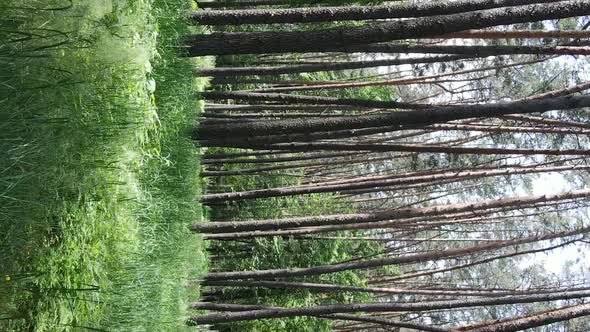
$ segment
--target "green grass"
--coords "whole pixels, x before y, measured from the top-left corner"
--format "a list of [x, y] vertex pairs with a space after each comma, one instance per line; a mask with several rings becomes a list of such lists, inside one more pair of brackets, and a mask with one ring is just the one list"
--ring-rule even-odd
[[203, 106], [193, 98], [193, 93], [202, 89], [207, 82], [191, 77], [192, 67], [206, 64], [209, 59], [188, 60], [177, 57], [174, 45], [189, 29], [181, 19], [180, 10], [190, 8], [191, 0], [97, 0], [93, 1], [39, 0], [0, 0], [0, 135], [0, 274], [0, 331], [77, 331], [97, 329], [117, 331], [184, 331], [188, 300], [198, 299], [198, 291], [187, 282], [206, 270], [202, 239], [188, 232], [187, 224], [202, 218], [201, 207], [198, 203], [200, 188], [198, 151], [189, 139], [189, 132]]

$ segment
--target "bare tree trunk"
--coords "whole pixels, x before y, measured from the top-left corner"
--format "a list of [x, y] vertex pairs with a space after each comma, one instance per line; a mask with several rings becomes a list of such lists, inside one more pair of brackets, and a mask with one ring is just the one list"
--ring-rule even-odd
[[527, 5], [531, 4], [555, 2], [561, 0], [463, 0], [454, 2], [414, 3], [405, 3], [376, 6], [324, 7], [309, 7], [301, 8], [242, 10], [206, 11], [196, 11], [191, 14], [194, 23], [208, 25], [230, 25], [253, 24], [330, 22], [337, 21], [352, 21], [399, 18], [422, 17], [460, 13], [464, 12], [502, 7]]
[[206, 104], [205, 108], [209, 111], [296, 111], [300, 110], [311, 111], [337, 111], [362, 110], [367, 108], [350, 106], [336, 105], [299, 105], [287, 104], [283, 105], [277, 104], [257, 104], [251, 105], [221, 104]]
[[207, 233], [273, 230], [292, 228], [361, 223], [367, 223], [388, 220], [396, 220], [417, 217], [425, 217], [442, 214], [452, 214], [485, 210], [495, 208], [505, 208], [513, 206], [523, 206], [528, 204], [543, 203], [586, 198], [590, 195], [590, 189], [586, 189], [551, 195], [540, 195], [522, 196], [500, 199], [479, 201], [419, 208], [392, 209], [378, 212], [305, 217], [288, 218], [276, 220], [255, 220], [245, 221], [196, 223], [192, 225], [192, 230]]
[[292, 3], [292, 0], [218, 0], [216, 1], [198, 1], [197, 4], [199, 8], [244, 8], [260, 6], [288, 5]]
[[289, 277], [318, 275], [343, 271], [362, 269], [368, 269], [397, 264], [402, 264], [437, 260], [452, 257], [456, 257], [468, 255], [474, 252], [480, 252], [490, 250], [495, 250], [513, 245], [537, 242], [551, 239], [567, 237], [582, 234], [589, 231], [590, 227], [585, 227], [571, 231], [567, 231], [555, 233], [547, 233], [543, 235], [507, 240], [495, 243], [489, 243], [466, 247], [441, 250], [429, 251], [422, 253], [400, 256], [330, 264], [317, 266], [306, 268], [292, 268], [265, 270], [208, 273], [204, 279], [211, 280], [252, 279], [256, 280], [283, 277]]
[[586, 123], [564, 120], [552, 119], [540, 117], [520, 115], [505, 115], [500, 118], [511, 120], [524, 122], [535, 123], [546, 125], [554, 127], [577, 128], [586, 129], [590, 129], [590, 124]]
[[[420, 303], [401, 303], [397, 302], [379, 303], [362, 303], [323, 305], [314, 307], [296, 308], [280, 308], [258, 310], [237, 312], [229, 312], [200, 315], [191, 316], [191, 322], [195, 324], [206, 324], [261, 319], [303, 316], [316, 316], [340, 313], [363, 312], [417, 312], [422, 311], [483, 306], [541, 302], [583, 298], [590, 297], [590, 291], [581, 291], [579, 292], [563, 292], [559, 294], [526, 295], [495, 298], [453, 300], [443, 301], [435, 301]], [[579, 312], [585, 312], [589, 309], [585, 304]]]
[[515, 250], [511, 253], [489, 257], [484, 259], [476, 260], [469, 263], [438, 269], [412, 273], [408, 273], [397, 276], [386, 277], [370, 282], [376, 284], [395, 282], [401, 280], [410, 279], [442, 273], [488, 263], [496, 260], [535, 253], [550, 251], [576, 242], [580, 240], [573, 240], [571, 241], [567, 241], [561, 244], [544, 248], [521, 251]]
[[[268, 288], [303, 289], [326, 292], [358, 292], [403, 295], [421, 295], [438, 296], [469, 297], [496, 297], [533, 294], [548, 294], [562, 292], [563, 289], [539, 289], [506, 290], [492, 289], [470, 290], [440, 290], [418, 289], [387, 287], [367, 287], [343, 285], [319, 283], [279, 281], [255, 280], [223, 280], [221, 281], [206, 281], [201, 284], [207, 286], [236, 287], [261, 287]], [[576, 291], [589, 290], [590, 288], [586, 287], [584, 288], [575, 289]]]
[[236, 175], [259, 174], [265, 172], [298, 168], [307, 168], [317, 166], [342, 165], [351, 165], [360, 163], [381, 161], [384, 160], [389, 160], [407, 156], [407, 155], [381, 157], [377, 158], [372, 158], [366, 154], [360, 153], [361, 157], [348, 159], [346, 158], [336, 158], [332, 160], [324, 160], [313, 162], [294, 163], [283, 165], [276, 165], [266, 166], [244, 169], [240, 169], [216, 171], [205, 171], [201, 172], [200, 176], [227, 176]]
[[352, 52], [389, 53], [408, 53], [431, 54], [455, 54], [473, 56], [485, 56], [508, 55], [520, 54], [543, 55], [588, 55], [590, 52], [590, 47], [562, 46], [528, 46], [506, 45], [496, 45], [492, 46], [484, 45], [417, 45], [394, 43], [377, 43], [379, 44], [358, 45], [347, 47], [345, 51]]
[[262, 98], [272, 95], [287, 99], [293, 98], [312, 99], [316, 100], [328, 99], [331, 104], [335, 102], [348, 105], [357, 104], [364, 106], [379, 108], [422, 108], [414, 111], [394, 112], [382, 114], [323, 119], [311, 119], [283, 120], [225, 125], [216, 125], [201, 127], [195, 133], [196, 138], [203, 139], [231, 136], [241, 136], [250, 137], [254, 136], [283, 135], [287, 133], [309, 133], [319, 131], [328, 131], [392, 126], [390, 131], [402, 129], [402, 126], [422, 126], [462, 119], [486, 117], [495, 117], [512, 114], [521, 114], [581, 108], [590, 106], [590, 96], [572, 96], [483, 104], [444, 106], [434, 107], [429, 105], [354, 99], [342, 99], [322, 97], [310, 97], [287, 95], [271, 94], [205, 93], [204, 97], [215, 96], [229, 98], [242, 96], [247, 99], [252, 95], [258, 95]]
[[214, 203], [250, 199], [290, 196], [315, 193], [334, 192], [345, 190], [416, 184], [426, 182], [442, 181], [451, 179], [455, 181], [460, 181], [469, 179], [490, 177], [507, 175], [530, 174], [548, 172], [556, 172], [574, 170], [585, 170], [590, 169], [590, 166], [568, 165], [569, 166], [531, 167], [503, 168], [494, 170], [486, 169], [481, 171], [476, 169], [456, 172], [454, 171], [438, 174], [410, 177], [405, 177], [389, 179], [369, 178], [346, 181], [348, 183], [320, 184], [251, 190], [247, 191], [238, 191], [223, 193], [203, 195], [201, 199], [202, 203]]
[[[314, 234], [350, 230], [361, 230], [390, 228], [407, 228], [408, 223], [413, 222], [424, 222], [427, 218], [419, 217], [414, 218], [400, 219], [366, 223], [368, 222], [339, 225], [333, 225], [309, 227], [301, 227], [289, 229], [266, 231], [243, 231], [232, 233], [222, 233], [206, 234], [205, 238], [209, 240], [234, 241], [240, 239], [247, 239], [259, 237], [280, 236], [292, 236]], [[457, 214], [450, 214], [448, 215], [438, 215], [436, 220], [448, 220], [443, 222], [431, 221], [432, 217], [428, 217], [428, 225], [443, 225], [467, 223], [472, 223], [475, 219], [471, 218], [467, 219], [456, 219], [462, 217], [475, 217], [474, 213], [468, 216]], [[478, 211], [478, 215], [485, 215], [486, 213]], [[482, 224], [487, 222], [487, 220], [480, 220]]]
[[578, 156], [583, 156], [590, 155], [590, 150], [576, 149], [566, 149], [562, 150], [556, 149], [538, 149], [500, 148], [454, 147], [427, 145], [378, 144], [350, 144], [328, 143], [299, 143], [264, 144], [238, 144], [232, 143], [227, 146], [232, 147], [255, 148], [267, 148], [287, 150], [293, 152], [332, 151], [350, 151], [385, 152], [405, 152], [428, 153], [463, 154], [494, 155], [553, 155], [557, 156], [561, 155]]
[[471, 125], [453, 124], [434, 124], [429, 127], [437, 130], [460, 131], [473, 131], [499, 133], [533, 133], [575, 135], [590, 135], [590, 130], [571, 128], [537, 127], [529, 127], [519, 126], [519, 127], [500, 125], [483, 125], [475, 124]]
[[470, 328], [464, 329], [460, 327], [460, 331], [479, 332], [509, 332], [525, 330], [558, 322], [565, 321], [579, 317], [590, 315], [590, 304], [581, 304], [579, 305], [573, 306], [542, 312], [536, 314], [510, 318], [505, 320], [500, 320], [500, 322], [480, 327]]
[[[343, 314], [332, 314], [327, 317], [333, 319], [353, 321], [364, 322], [375, 324], [381, 326], [387, 326], [410, 329], [419, 331], [436, 332], [452, 332], [447, 329], [440, 327], [410, 322], [406, 322], [373, 316], [374, 315], [365, 315]], [[321, 317], [325, 317], [327, 316], [318, 316]]]
[[351, 156], [355, 156], [361, 153], [349, 153], [325, 153], [305, 155], [298, 155], [282, 157], [266, 158], [242, 158], [212, 159], [210, 160], [204, 159], [201, 164], [206, 165], [231, 164], [251, 164], [268, 163], [287, 162], [309, 160], [316, 160], [322, 158], [329, 158]]
[[[399, 152], [422, 153], [439, 153], [460, 155], [465, 154], [488, 155], [543, 155], [566, 156], [583, 156], [590, 155], [590, 150], [578, 149], [540, 149], [532, 148], [528, 149], [522, 148], [493, 148], [463, 147], [428, 145], [408, 144], [361, 144], [300, 142], [272, 144], [261, 143], [266, 139], [263, 138], [259, 139], [251, 139], [250, 142], [239, 143], [235, 141], [209, 140], [203, 142], [202, 146], [213, 146], [243, 148], [260, 149], [274, 149], [295, 152], [341, 151], [363, 151], [376, 153], [379, 152]], [[339, 137], [330, 137], [334, 139]], [[270, 136], [274, 138], [278, 136]]]
[[[318, 318], [323, 318], [335, 320], [346, 320], [364, 322], [369, 322], [384, 326], [405, 327], [403, 328], [417, 329], [422, 331], [441, 332], [451, 332], [446, 329], [414, 323], [402, 322], [366, 315], [338, 314], [331, 314], [329, 315], [319, 315]], [[222, 304], [203, 302], [196, 302], [191, 305], [191, 309], [206, 310], [212, 310], [226, 312], [241, 312], [257, 310], [280, 310], [280, 307], [272, 307], [261, 305], [228, 304]], [[195, 323], [190, 321], [189, 321], [189, 326]]]
[[513, 30], [509, 31], [489, 30], [468, 30], [457, 32], [442, 36], [439, 38], [451, 38], [474, 39], [500, 39], [523, 38], [590, 38], [590, 31], [586, 30], [572, 30], [568, 31], [558, 30], [553, 31], [531, 30]]
[[454, 76], [462, 75], [466, 74], [519, 66], [541, 62], [547, 60], [544, 58], [540, 59], [536, 59], [494, 66], [470, 69], [445, 73], [405, 78], [382, 80], [363, 81], [357, 82], [343, 82], [339, 81], [331, 82], [326, 82], [322, 84], [309, 84], [300, 86], [275, 87], [252, 90], [251, 92], [262, 93], [279, 92], [305, 91], [331, 89], [352, 88], [357, 88], [371, 86], [390, 86], [414, 84], [438, 83], [440, 78]]
[[449, 56], [440, 56], [415, 58], [395, 59], [371, 60], [313, 64], [296, 64], [285, 66], [263, 67], [224, 67], [197, 69], [194, 75], [204, 77], [225, 77], [257, 75], [261, 76], [266, 75], [273, 75], [290, 74], [314, 72], [346, 70], [368, 68], [382, 66], [390, 66], [406, 64], [420, 64], [453, 61], [468, 58], [465, 56], [460, 56], [453, 55]]
[[268, 150], [267, 151], [261, 150], [263, 151], [253, 151], [231, 152], [209, 153], [205, 154], [203, 160], [211, 160], [231, 158], [242, 157], [252, 157], [264, 155], [269, 155], [282, 154], [285, 152]]
[[186, 55], [192, 56], [236, 54], [246, 54], [337, 51], [350, 45], [377, 43], [395, 40], [431, 37], [471, 29], [478, 29], [495, 26], [587, 15], [590, 14], [590, 0], [577, 0], [575, 1], [563, 1], [553, 4], [544, 4], [502, 8], [448, 15], [422, 18], [355, 27], [340, 27], [310, 31], [278, 32], [213, 33], [206, 35], [194, 35], [187, 39]]

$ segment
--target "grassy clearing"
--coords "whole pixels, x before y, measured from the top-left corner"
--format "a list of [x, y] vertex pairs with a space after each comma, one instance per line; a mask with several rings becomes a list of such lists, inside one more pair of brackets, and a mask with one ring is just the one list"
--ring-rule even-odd
[[100, 0], [95, 1], [1, 0], [0, 39], [0, 244], [0, 266], [2, 277], [0, 292], [0, 331], [66, 331], [96, 329], [119, 331], [183, 331], [187, 301], [198, 297], [197, 289], [187, 289], [187, 280], [206, 270], [201, 240], [187, 231], [187, 224], [203, 217], [198, 200], [200, 187], [198, 153], [190, 141], [188, 133], [202, 107], [191, 95], [207, 83], [192, 77], [191, 69], [209, 59], [179, 59], [171, 46], [189, 30], [178, 11], [191, 7], [191, 0]]

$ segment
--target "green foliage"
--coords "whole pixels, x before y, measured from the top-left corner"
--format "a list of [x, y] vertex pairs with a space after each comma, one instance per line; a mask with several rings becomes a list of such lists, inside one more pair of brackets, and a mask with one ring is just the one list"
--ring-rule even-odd
[[[330, 97], [349, 98], [384, 101], [391, 101], [395, 100], [395, 93], [391, 86], [363, 86], [365, 87], [360, 87], [340, 89], [331, 89], [306, 91], [304, 94]], [[343, 80], [352, 81], [361, 77], [363, 82], [377, 81], [383, 78], [375, 77], [365, 77], [366, 75], [362, 71], [354, 70], [353, 71], [335, 72], [322, 72], [299, 74], [300, 77], [295, 79], [330, 81], [331, 80]], [[340, 61], [345, 62], [345, 60], [341, 60]]]
[[[334, 263], [379, 252], [380, 244], [368, 241], [328, 240], [281, 237], [270, 237], [244, 242], [213, 242], [209, 249], [215, 252], [216, 257], [211, 263], [213, 269], [231, 271], [311, 266]], [[212, 220], [272, 219], [293, 216], [309, 216], [326, 214], [355, 212], [351, 204], [341, 201], [330, 193], [270, 198], [227, 203], [222, 206], [214, 206], [210, 212]], [[343, 292], [319, 293], [303, 289], [224, 288], [218, 297], [221, 302], [228, 302], [248, 304], [262, 304], [271, 306], [300, 307], [331, 303], [363, 302], [369, 299], [368, 294]], [[330, 323], [324, 320], [306, 317], [296, 317], [284, 319], [262, 320], [219, 325], [218, 328], [225, 331], [330, 331]], [[222, 185], [225, 190], [241, 190], [265, 187], [275, 187], [299, 184], [303, 175], [302, 170], [291, 171], [289, 175], [279, 172], [269, 172], [260, 176], [229, 176], [218, 178], [210, 183], [208, 187], [219, 189]], [[366, 285], [366, 271], [347, 271], [337, 273], [293, 279], [300, 281], [330, 283], [348, 285]], [[224, 169], [244, 168], [244, 164], [227, 164]], [[340, 233], [344, 237], [348, 235], [354, 236], [355, 232]], [[211, 152], [223, 152], [221, 148]]]
[[192, 67], [199, 64], [177, 57], [174, 48], [178, 38], [188, 31], [186, 24], [178, 19], [178, 10], [189, 8], [191, 1], [147, 1], [105, 0], [88, 2], [9, 0], [3, 7], [3, 18], [0, 22], [0, 150], [3, 156], [0, 160], [0, 262], [3, 278], [0, 290], [0, 331], [66, 331], [94, 328], [125, 331], [183, 331], [188, 299], [198, 294], [186, 289], [186, 280], [198, 276], [204, 269], [202, 241], [188, 231], [187, 224], [202, 218], [199, 203], [198, 154], [187, 135], [202, 105], [194, 101], [192, 94], [207, 82], [191, 78]]
[[[327, 234], [341, 239], [294, 238], [286, 237], [258, 238], [252, 241], [238, 242], [212, 242], [209, 248], [215, 257], [211, 264], [213, 270], [232, 271], [314, 266], [345, 261], [363, 256], [378, 257], [383, 249], [380, 242], [349, 240], [345, 237], [358, 235], [362, 232], [348, 231]], [[220, 206], [214, 206], [208, 212], [211, 220], [244, 220], [275, 219], [293, 216], [307, 216], [354, 212], [354, 205], [329, 193], [259, 199], [226, 203]], [[370, 300], [370, 295], [362, 293], [340, 292], [320, 292], [303, 289], [229, 288], [220, 289], [221, 294], [215, 294], [217, 300], [226, 303], [258, 304], [287, 307], [301, 307], [332, 303], [364, 302]], [[237, 191], [298, 185], [303, 178], [304, 168], [265, 172], [261, 174], [245, 176], [228, 176], [213, 178], [208, 184], [209, 190], [222, 191]], [[263, 320], [215, 325], [218, 329], [226, 331], [331, 331], [329, 321], [307, 317], [296, 317], [283, 319]], [[322, 96], [379, 100], [394, 100], [396, 96], [390, 87], [380, 86], [305, 91], [304, 94]], [[296, 281], [302, 281], [348, 285], [366, 285], [367, 271], [347, 271], [317, 276], [292, 279]], [[268, 78], [274, 80], [288, 79], [299, 80], [352, 80], [367, 74], [357, 70], [346, 71], [322, 72], [275, 76]], [[220, 65], [246, 65], [260, 61], [254, 56], [229, 56], [218, 59]], [[225, 164], [222, 169], [227, 170], [256, 167], [251, 164]], [[244, 90], [258, 88], [253, 84], [238, 84], [221, 88]], [[239, 26], [239, 32], [262, 28], [259, 26]], [[228, 149], [210, 149], [211, 153], [241, 151]], [[303, 26], [311, 28], [334, 26], [332, 23]], [[396, 270], [395, 266], [381, 269], [393, 274]], [[234, 31], [234, 27], [222, 27]]]

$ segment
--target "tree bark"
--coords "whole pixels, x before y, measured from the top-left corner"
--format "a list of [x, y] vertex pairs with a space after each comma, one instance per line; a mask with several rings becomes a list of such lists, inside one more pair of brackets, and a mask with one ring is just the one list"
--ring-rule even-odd
[[313, 7], [278, 9], [234, 10], [214, 11], [197, 11], [190, 13], [194, 24], [215, 25], [269, 24], [284, 23], [301, 23], [368, 20], [381, 19], [422, 17], [451, 14], [502, 7], [517, 6], [541, 3], [557, 2], [561, 0], [464, 0], [455, 2], [400, 3], [376, 6], [323, 7]]
[[496, 45], [492, 46], [484, 45], [475, 45], [471, 46], [461, 45], [417, 45], [390, 43], [381, 43], [379, 44], [357, 45], [346, 48], [345, 52], [360, 52], [383, 53], [408, 53], [431, 54], [453, 54], [482, 57], [489, 56], [523, 54], [538, 55], [586, 55], [590, 54], [590, 47], [560, 46], [529, 46], [507, 45]]
[[[365, 315], [339, 314], [333, 314], [329, 315], [320, 315], [316, 317], [337, 320], [347, 320], [363, 322], [369, 322], [384, 326], [405, 327], [404, 328], [416, 329], [420, 331], [439, 332], [451, 332], [449, 330], [437, 327], [407, 322], [398, 322], [398, 321]], [[211, 310], [227, 312], [240, 312], [258, 310], [271, 310], [282, 309], [279, 307], [271, 307], [262, 305], [228, 304], [224, 303], [222, 304], [203, 302], [198, 302], [191, 304], [191, 309], [206, 310]], [[195, 323], [189, 320], [188, 324], [192, 325]]]
[[454, 171], [445, 173], [421, 176], [384, 179], [373, 179], [369, 178], [352, 180], [353, 182], [329, 184], [323, 185], [319, 184], [250, 190], [248, 191], [238, 191], [223, 193], [202, 195], [201, 201], [205, 204], [250, 199], [290, 196], [315, 193], [336, 192], [344, 190], [349, 190], [391, 186], [407, 185], [428, 182], [442, 181], [451, 179], [455, 182], [470, 179], [508, 175], [529, 174], [548, 172], [555, 172], [575, 170], [585, 170], [590, 169], [590, 166], [568, 165], [569, 166], [531, 167], [503, 168], [494, 170], [487, 169], [483, 170]]
[[501, 117], [503, 119], [539, 124], [546, 125], [553, 127], [577, 128], [584, 129], [590, 129], [590, 124], [581, 122], [570, 121], [566, 120], [553, 119], [540, 117], [519, 115], [506, 115]]
[[207, 111], [253, 111], [300, 111], [298, 110], [323, 112], [326, 111], [355, 111], [367, 109], [353, 106], [333, 105], [305, 105], [283, 104], [285, 105], [277, 104], [255, 104], [251, 105], [225, 104], [206, 104], [205, 107]]
[[447, 35], [440, 36], [440, 38], [450, 38], [473, 39], [502, 39], [525, 38], [531, 39], [534, 38], [590, 38], [590, 31], [584, 30], [571, 30], [567, 31], [559, 30], [550, 31], [536, 30], [512, 30], [508, 31], [488, 30], [467, 30], [449, 34]]
[[[267, 288], [304, 289], [325, 292], [358, 292], [384, 294], [405, 295], [451, 296], [456, 297], [496, 297], [520, 295], [535, 294], [548, 294], [562, 292], [562, 289], [543, 289], [539, 290], [531, 289], [514, 290], [492, 289], [468, 290], [440, 290], [420, 289], [385, 287], [368, 287], [344, 285], [320, 283], [285, 281], [251, 280], [224, 280], [220, 281], [206, 281], [200, 284], [205, 286], [228, 287], [260, 287]], [[586, 287], [575, 290], [590, 290]]]
[[556, 149], [538, 149], [500, 148], [454, 147], [427, 145], [420, 145], [416, 144], [412, 145], [392, 144], [350, 144], [328, 143], [292, 143], [268, 144], [250, 144], [247, 142], [243, 144], [232, 143], [224, 146], [231, 147], [254, 148], [259, 148], [263, 149], [268, 148], [286, 150], [294, 152], [329, 151], [360, 151], [383, 152], [404, 152], [427, 153], [464, 154], [495, 155], [553, 155], [558, 156], [562, 155], [579, 156], [585, 156], [590, 155], [590, 150], [578, 149], [566, 149], [562, 150]]
[[[446, 220], [444, 221], [433, 221], [431, 217], [420, 217], [381, 221], [368, 223], [366, 222], [338, 225], [332, 225], [308, 227], [301, 227], [290, 229], [267, 231], [243, 231], [232, 233], [225, 233], [205, 234], [205, 238], [209, 240], [232, 241], [240, 239], [247, 239], [259, 237], [280, 236], [292, 236], [351, 230], [356, 230], [379, 229], [386, 228], [390, 229], [395, 228], [407, 228], [409, 223], [425, 222], [429, 225], [437, 224], [442, 225], [468, 223], [472, 223], [477, 219], [456, 219], [464, 216], [460, 214], [449, 214], [447, 215], [437, 215], [435, 220]], [[478, 212], [479, 216], [488, 214], [483, 212]], [[488, 220], [482, 220], [478, 218], [483, 224]], [[469, 217], [476, 217], [472, 213]]]
[[366, 223], [389, 220], [418, 217], [426, 217], [434, 215], [478, 211], [494, 208], [560, 201], [587, 198], [590, 194], [590, 189], [586, 189], [551, 195], [542, 195], [520, 196], [508, 198], [479, 201], [419, 208], [394, 209], [377, 212], [350, 214], [340, 214], [323, 216], [301, 217], [288, 218], [276, 220], [262, 220], [227, 222], [194, 223], [191, 230], [206, 233], [214, 233], [271, 230], [276, 230], [290, 228], [307, 227], [331, 225], [341, 225], [359, 223]]
[[231, 1], [225, 0], [220, 0], [216, 1], [197, 1], [198, 8], [244, 8], [260, 6], [268, 6], [285, 5], [289, 5], [293, 0], [235, 0]]
[[377, 43], [395, 40], [440, 36], [469, 29], [480, 29], [494, 26], [589, 15], [590, 11], [590, 0], [577, 0], [575, 1], [562, 1], [557, 3], [510, 7], [457, 14], [421, 18], [355, 27], [340, 27], [309, 31], [279, 32], [214, 33], [206, 35], [194, 35], [189, 37], [187, 41], [186, 55], [191, 56], [240, 54], [282, 53], [295, 52], [316, 52], [337, 51], [351, 45]]
[[[420, 303], [404, 303], [394, 302], [361, 304], [361, 303], [322, 305], [314, 307], [296, 308], [282, 308], [257, 310], [242, 312], [218, 313], [203, 315], [196, 315], [191, 317], [191, 322], [198, 324], [208, 324], [249, 320], [275, 318], [302, 316], [315, 316], [341, 313], [364, 312], [412, 312], [447, 309], [497, 305], [501, 305], [523, 303], [529, 303], [583, 298], [590, 297], [590, 291], [581, 291], [579, 292], [564, 292], [559, 294], [526, 295], [487, 299], [454, 300], [442, 301], [435, 301]], [[585, 305], [583, 311], [586, 312], [587, 308]]]
[[[260, 136], [249, 137], [210, 139], [198, 141], [201, 146], [214, 147], [245, 147], [250, 146], [257, 149], [263, 146], [268, 146], [279, 143], [288, 142], [312, 142], [321, 140], [358, 137], [392, 132], [392, 127], [387, 126], [385, 127], [373, 127], [358, 129], [352, 129], [332, 131], [322, 131], [303, 134], [299, 133], [278, 135]], [[198, 140], [198, 133], [192, 136]], [[402, 129], [412, 129], [412, 127], [406, 127]], [[213, 126], [218, 124], [209, 124]], [[225, 125], [229, 125], [227, 122]]]
[[[375, 324], [381, 326], [388, 326], [409, 329], [420, 331], [435, 332], [452, 332], [445, 328], [430, 325], [426, 325], [417, 323], [409, 322], [405, 322], [384, 318], [367, 315], [341, 314], [333, 314], [328, 316], [328, 318], [341, 320], [345, 320], [363, 322]], [[324, 316], [318, 316], [321, 317], [326, 317]]]
[[536, 314], [510, 318], [507, 320], [481, 327], [464, 329], [460, 329], [460, 331], [477, 332], [511, 332], [524, 330], [559, 322], [590, 315], [590, 304], [579, 304], [581, 305], [572, 306], [546, 312], [543, 312]]
[[400, 156], [391, 156], [376, 158], [369, 158], [366, 154], [359, 158], [345, 159], [339, 158], [328, 160], [323, 160], [312, 162], [295, 163], [283, 165], [274, 165], [243, 169], [226, 170], [216, 171], [204, 171], [199, 174], [204, 177], [240, 175], [255, 174], [272, 171], [299, 168], [306, 168], [318, 166], [343, 165], [348, 165], [361, 163], [395, 159]]
[[322, 97], [313, 97], [273, 94], [209, 93], [204, 93], [203, 97], [236, 98], [275, 98], [313, 102], [333, 102], [349, 105], [357, 104], [361, 106], [380, 108], [404, 108], [409, 107], [422, 109], [412, 111], [392, 112], [384, 114], [341, 117], [342, 118], [284, 120], [233, 124], [229, 126], [213, 125], [199, 128], [196, 133], [198, 138], [202, 139], [231, 136], [254, 136], [291, 133], [308, 133], [318, 131], [327, 131], [376, 127], [392, 126], [391, 132], [403, 126], [423, 126], [451, 121], [471, 118], [492, 117], [513, 114], [521, 114], [581, 108], [590, 106], [590, 96], [568, 96], [562, 97], [482, 104], [429, 107], [429, 105], [355, 99], [342, 99]]
[[204, 165], [237, 164], [252, 164], [269, 163], [288, 162], [292, 161], [315, 160], [323, 158], [329, 158], [351, 156], [355, 156], [360, 154], [358, 153], [349, 153], [325, 153], [305, 155], [296, 155], [283, 157], [279, 157], [269, 158], [271, 157], [263, 158], [242, 158], [210, 159], [205, 159], [200, 163]]
[[279, 92], [306, 91], [331, 89], [354, 88], [373, 86], [394, 86], [414, 84], [418, 84], [437, 83], [441, 81], [440, 78], [451, 76], [455, 76], [478, 72], [488, 71], [525, 65], [545, 61], [545, 58], [506, 64], [488, 67], [470, 69], [445, 73], [430, 75], [383, 80], [343, 82], [338, 81], [332, 82], [326, 82], [323, 84], [310, 84], [298, 86], [274, 87], [258, 89], [250, 91], [258, 93]]
[[485, 125], [475, 124], [471, 125], [453, 124], [436, 124], [424, 129], [432, 128], [436, 130], [457, 131], [472, 131], [481, 132], [504, 133], [526, 133], [524, 132], [533, 133], [554, 134], [573, 135], [590, 135], [590, 130], [585, 129], [569, 128], [539, 127], [512, 126], [498, 125]]
[[315, 266], [306, 268], [293, 268], [262, 270], [223, 272], [209, 272], [204, 279], [211, 280], [251, 279], [260, 280], [274, 278], [318, 275], [344, 271], [363, 269], [370, 269], [397, 264], [403, 264], [437, 260], [453, 257], [459, 257], [472, 254], [474, 252], [480, 252], [490, 250], [495, 250], [515, 245], [537, 242], [551, 239], [562, 238], [582, 234], [589, 231], [590, 227], [584, 227], [571, 231], [567, 231], [555, 233], [547, 233], [543, 235], [507, 240], [501, 242], [481, 244], [473, 246], [431, 251], [409, 255], [345, 262]]
[[383, 66], [393, 66], [407, 64], [420, 64], [446, 62], [469, 58], [465, 56], [450, 55], [448, 56], [440, 56], [397, 59], [393, 59], [371, 60], [324, 63], [318, 64], [309, 64], [303, 65], [297, 64], [285, 66], [261, 67], [228, 67], [206, 68], [195, 70], [194, 75], [202, 77], [228, 77], [258, 75], [258, 76], [271, 75], [291, 74], [315, 72], [330, 71], [347, 70], [367, 68]]

